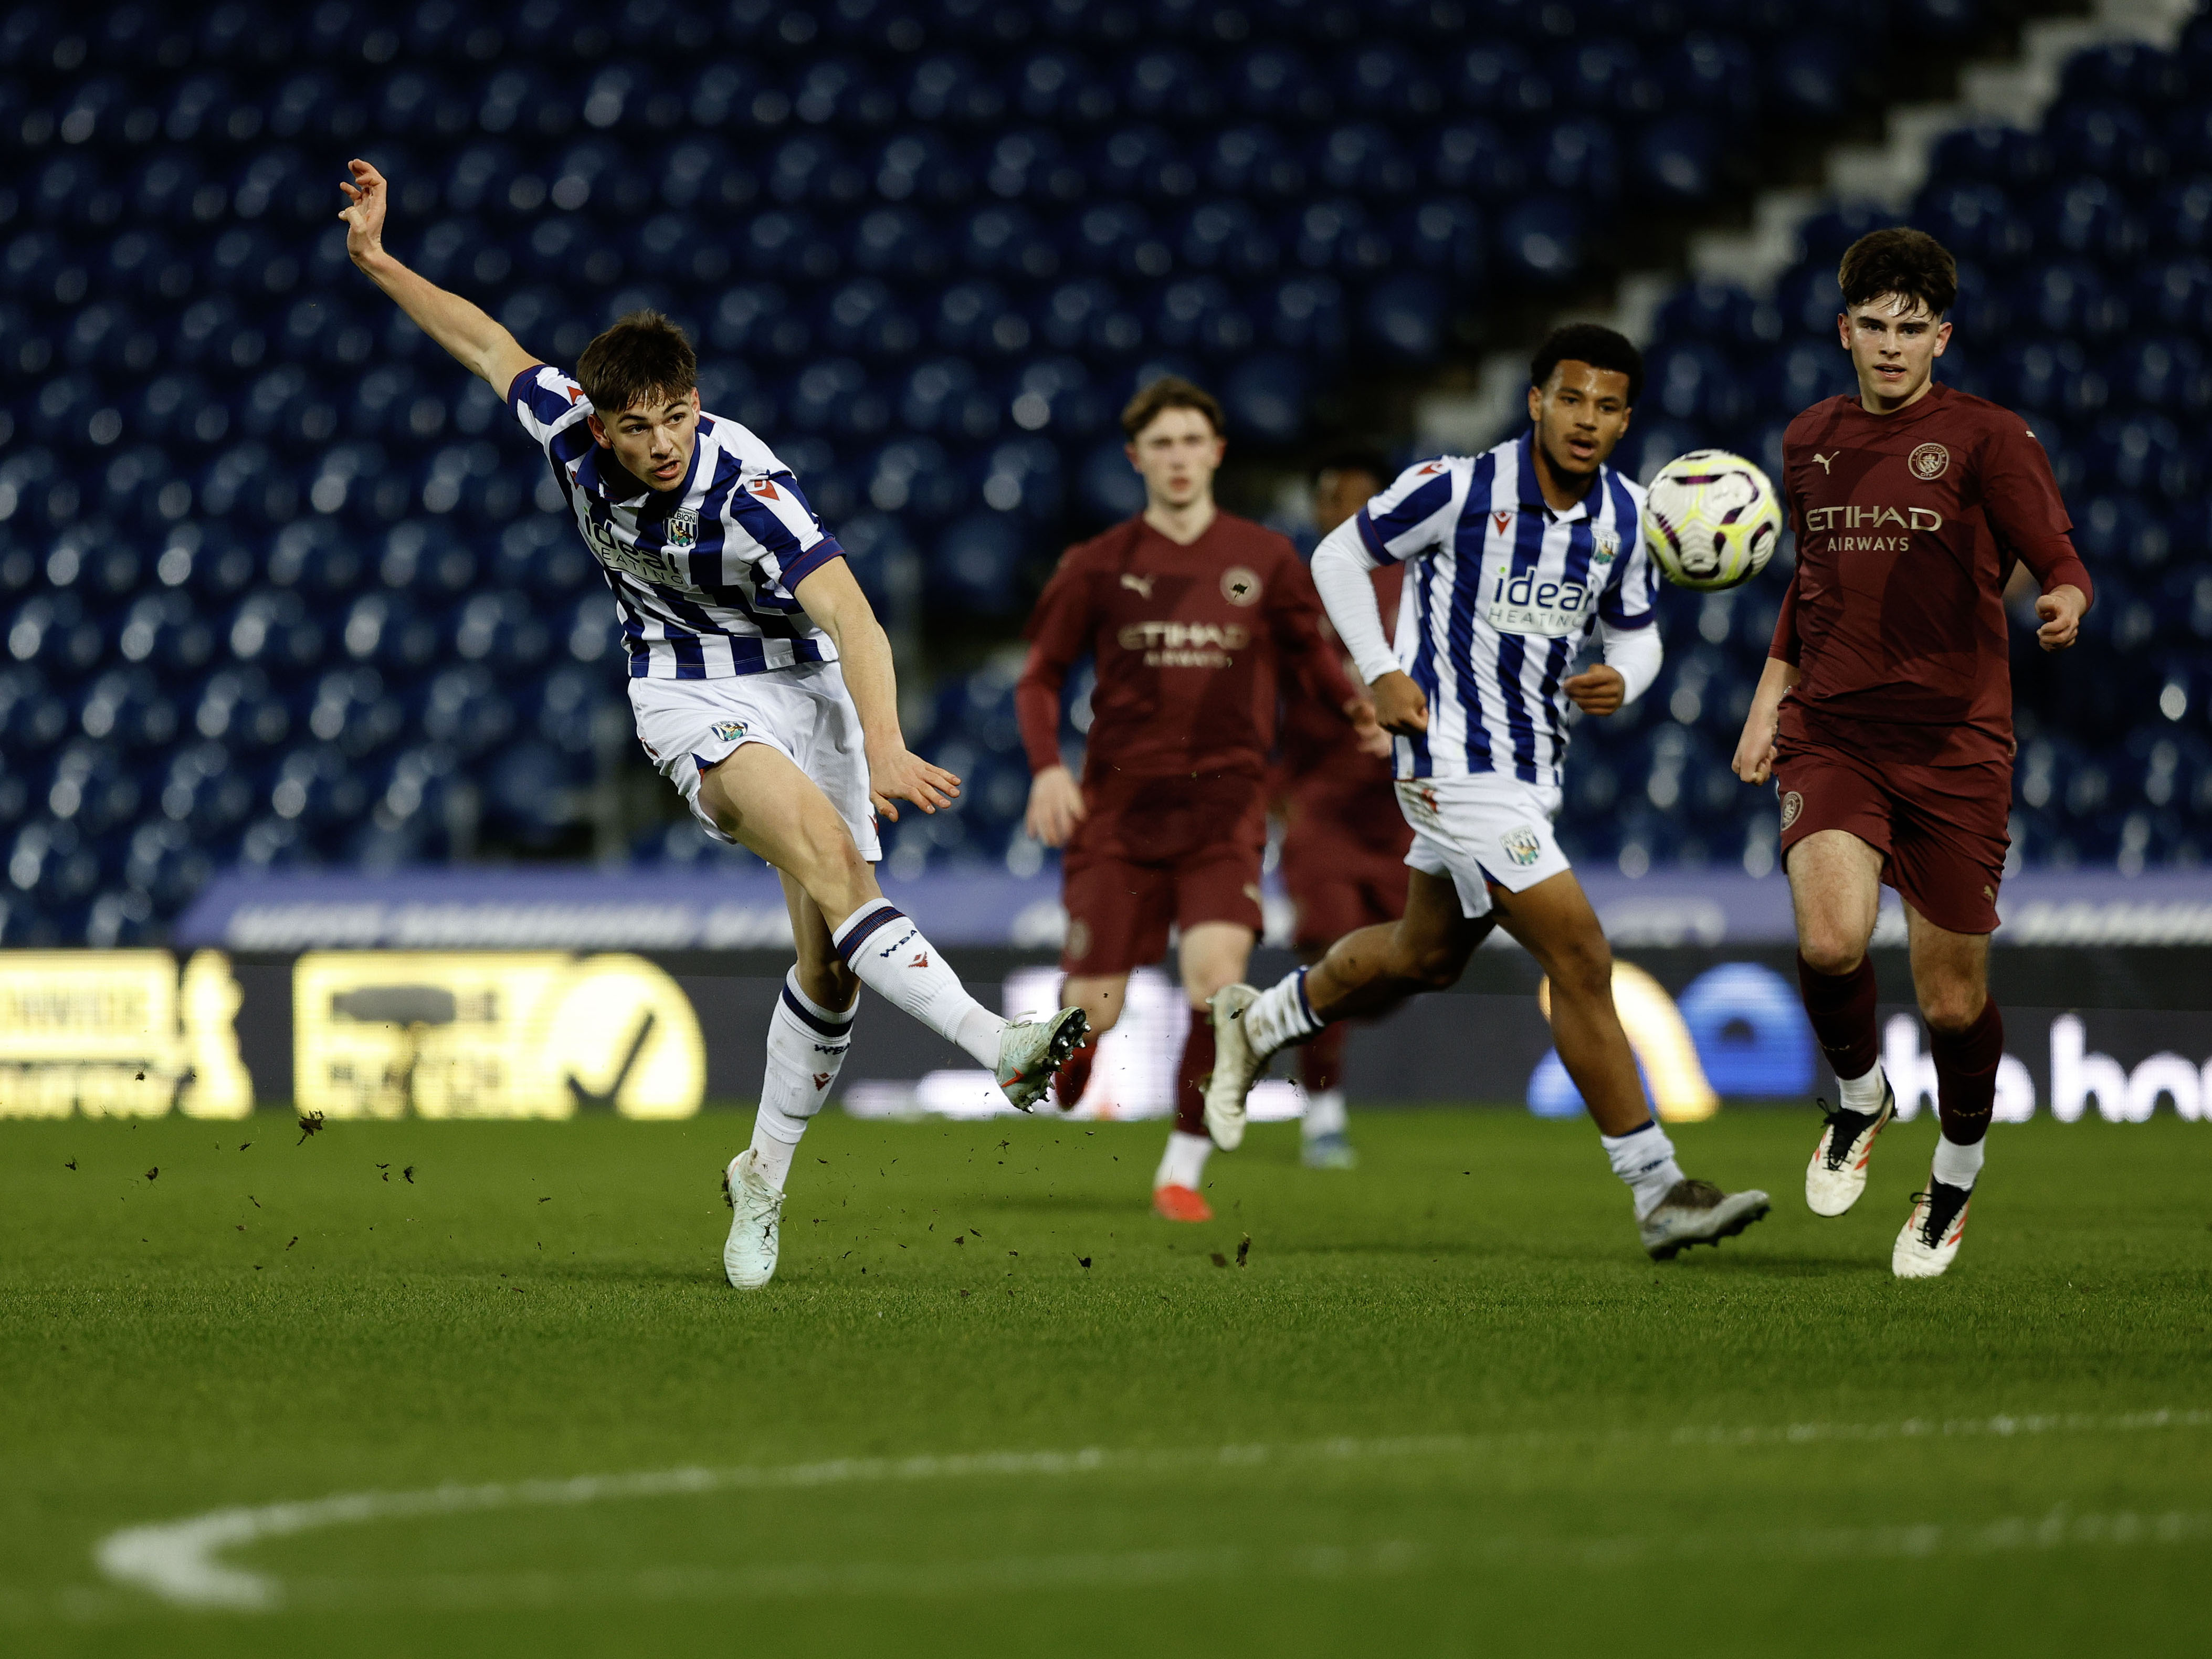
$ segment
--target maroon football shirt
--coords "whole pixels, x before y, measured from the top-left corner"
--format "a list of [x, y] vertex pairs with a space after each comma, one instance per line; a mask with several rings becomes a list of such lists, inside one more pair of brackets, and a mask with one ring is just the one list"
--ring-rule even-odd
[[1288, 539], [1249, 520], [1220, 513], [1195, 543], [1180, 546], [1137, 518], [1067, 550], [1040, 598], [1026, 631], [1032, 645], [1017, 690], [1018, 712], [1032, 771], [1059, 764], [1060, 691], [1067, 672], [1085, 651], [1095, 654], [1097, 679], [1085, 772], [1086, 782], [1175, 776], [1263, 776], [1275, 729], [1280, 672], [1285, 669], [1339, 710], [1358, 695], [1320, 630], [1322, 607], [1310, 575]]
[[2045, 592], [2069, 583], [2094, 598], [2091, 579], [2069, 541], [2070, 524], [2045, 454], [2024, 419], [1996, 404], [1937, 384], [1920, 400], [1887, 416], [1868, 413], [1854, 396], [1829, 398], [1799, 415], [1784, 434], [1784, 489], [1797, 542], [1797, 563], [1769, 654], [1799, 666], [1802, 678], [1783, 703], [1783, 733], [1796, 741], [1850, 746], [1928, 764], [1970, 764], [2010, 757], [2014, 741], [2003, 589], [2015, 563], [2026, 562]]

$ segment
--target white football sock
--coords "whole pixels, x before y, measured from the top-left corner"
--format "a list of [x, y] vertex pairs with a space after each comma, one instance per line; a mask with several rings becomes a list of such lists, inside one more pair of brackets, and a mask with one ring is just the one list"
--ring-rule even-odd
[[1972, 1190], [1984, 1160], [1986, 1140], [1982, 1140], [1968, 1145], [1957, 1144], [1940, 1137], [1933, 1159], [1932, 1176], [1934, 1180], [1948, 1186]]
[[1674, 1184], [1683, 1179], [1671, 1142], [1655, 1119], [1621, 1137], [1600, 1136], [1614, 1173], [1630, 1188], [1638, 1220], [1645, 1218]]
[[787, 974], [768, 1031], [766, 1068], [752, 1142], [757, 1171], [781, 1191], [808, 1121], [823, 1109], [848, 1048], [856, 1007], [837, 1012], [814, 1001], [799, 987], [795, 968]]
[[1243, 1016], [1248, 1042], [1261, 1059], [1272, 1054], [1285, 1046], [1316, 1034], [1326, 1022], [1315, 1017], [1304, 990], [1308, 969], [1302, 967], [1261, 994]]
[[903, 912], [881, 898], [865, 903], [832, 933], [833, 942], [848, 967], [867, 985], [901, 1009], [960, 1047], [981, 1066], [996, 1070], [1001, 1035], [1009, 1022], [979, 1005], [966, 991], [958, 977]]
[[1840, 1103], [1844, 1109], [1872, 1115], [1880, 1110], [1885, 1088], [1885, 1079], [1881, 1066], [1878, 1063], [1863, 1076], [1856, 1079], [1838, 1079]]
[[1209, 1136], [1172, 1130], [1165, 1152], [1155, 1174], [1154, 1190], [1168, 1186], [1178, 1186], [1195, 1190], [1200, 1187], [1206, 1162], [1214, 1145]]
[[1329, 1089], [1308, 1095], [1302, 1120], [1302, 1132], [1304, 1139], [1310, 1139], [1324, 1135], [1345, 1133], [1347, 1124], [1346, 1102], [1342, 1089]]

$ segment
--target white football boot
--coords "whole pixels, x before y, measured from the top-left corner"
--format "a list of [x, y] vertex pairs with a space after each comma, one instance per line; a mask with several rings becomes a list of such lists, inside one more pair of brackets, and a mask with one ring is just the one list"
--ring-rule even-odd
[[750, 1147], [729, 1163], [724, 1176], [724, 1195], [733, 1213], [724, 1255], [725, 1273], [732, 1287], [749, 1291], [767, 1285], [776, 1269], [780, 1243], [780, 1218], [785, 1195], [757, 1173], [755, 1152]]
[[994, 1076], [1010, 1103], [1026, 1113], [1045, 1095], [1056, 1072], [1082, 1043], [1088, 1032], [1087, 1016], [1079, 1006], [1060, 1009], [1043, 1019], [1009, 1023], [1002, 1034]]
[[1246, 1128], [1246, 1096], [1266, 1065], [1266, 1058], [1255, 1053], [1243, 1023], [1243, 1016], [1261, 994], [1249, 984], [1233, 983], [1215, 993], [1207, 1004], [1214, 1029], [1216, 1053], [1213, 1071], [1206, 1085], [1203, 1115], [1207, 1131], [1218, 1148], [1226, 1152], [1240, 1146]]
[[1877, 1113], [1867, 1114], [1819, 1103], [1826, 1120], [1806, 1175], [1806, 1199], [1809, 1208], [1817, 1215], [1832, 1218], [1844, 1214], [1856, 1202], [1866, 1185], [1868, 1166], [1875, 1139], [1894, 1115], [1895, 1097], [1884, 1073], [1882, 1101]]
[[1925, 1279], [1942, 1275], [1955, 1257], [1960, 1246], [1972, 1194], [1971, 1190], [1948, 1185], [1930, 1178], [1928, 1190], [1914, 1194], [1914, 1209], [1893, 1247], [1893, 1274], [1902, 1279]]
[[1669, 1188], [1658, 1206], [1638, 1223], [1640, 1242], [1653, 1260], [1670, 1260], [1681, 1250], [1699, 1243], [1717, 1244], [1720, 1240], [1740, 1233], [1768, 1213], [1771, 1206], [1767, 1194], [1755, 1189], [1730, 1194], [1704, 1180], [1685, 1178]]

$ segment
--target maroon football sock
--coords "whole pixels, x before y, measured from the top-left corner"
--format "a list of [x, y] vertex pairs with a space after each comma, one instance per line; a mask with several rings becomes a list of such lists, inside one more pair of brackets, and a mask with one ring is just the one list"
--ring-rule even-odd
[[1851, 974], [1828, 975], [1812, 969], [1801, 954], [1796, 963], [1802, 1001], [1818, 1042], [1838, 1078], [1860, 1079], [1876, 1065], [1879, 1056], [1876, 1017], [1877, 985], [1870, 958], [1863, 957]]
[[1179, 1132], [1200, 1136], [1207, 1133], [1204, 1113], [1204, 1089], [1215, 1065], [1215, 1037], [1210, 1015], [1204, 1010], [1193, 1010], [1188, 1034], [1178, 1068], [1176, 1126]]
[[1087, 1086], [1097, 1055], [1097, 1040], [1093, 1038], [1075, 1048], [1054, 1074], [1054, 1090], [1060, 1110], [1072, 1110], [1079, 1102]]
[[1993, 1000], [1986, 1000], [1980, 1016], [1962, 1031], [1948, 1034], [1930, 1029], [1929, 1050], [1938, 1083], [1938, 1107], [1942, 1138], [1960, 1146], [1978, 1144], [1985, 1135], [1992, 1118], [1996, 1072], [2003, 1056], [2004, 1030], [2001, 1013]]
[[1309, 1096], [1335, 1089], [1340, 1081], [1344, 1054], [1349, 1027], [1342, 1023], [1328, 1024], [1300, 1052], [1302, 1084]]

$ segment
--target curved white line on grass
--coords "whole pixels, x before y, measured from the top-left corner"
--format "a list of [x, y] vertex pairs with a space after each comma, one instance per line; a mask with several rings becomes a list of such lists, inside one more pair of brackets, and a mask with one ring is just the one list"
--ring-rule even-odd
[[[985, 1478], [1061, 1478], [1106, 1471], [1188, 1473], [1202, 1463], [1237, 1468], [1287, 1461], [1368, 1462], [1471, 1454], [1581, 1441], [1650, 1443], [1657, 1437], [1626, 1431], [1605, 1434], [1533, 1431], [1492, 1436], [1443, 1436], [1373, 1440], [1334, 1439], [1291, 1446], [1227, 1446], [1211, 1450], [1073, 1450], [831, 1460], [799, 1465], [680, 1468], [620, 1474], [338, 1494], [319, 1499], [225, 1509], [178, 1521], [132, 1527], [108, 1535], [94, 1550], [95, 1563], [110, 1579], [179, 1606], [252, 1611], [274, 1607], [283, 1595], [277, 1580], [222, 1562], [224, 1551], [341, 1525], [526, 1507], [574, 1506], [611, 1500], [697, 1495], [738, 1489], [786, 1489]], [[1735, 1429], [1684, 1427], [1669, 1437], [1673, 1443], [1720, 1445], [1808, 1444], [1825, 1442], [2132, 1431], [2212, 1425], [2212, 1412], [2191, 1408], [2103, 1416], [2085, 1414], [2006, 1415], [1975, 1419], [1910, 1419], [1894, 1424], [1808, 1424]]]

